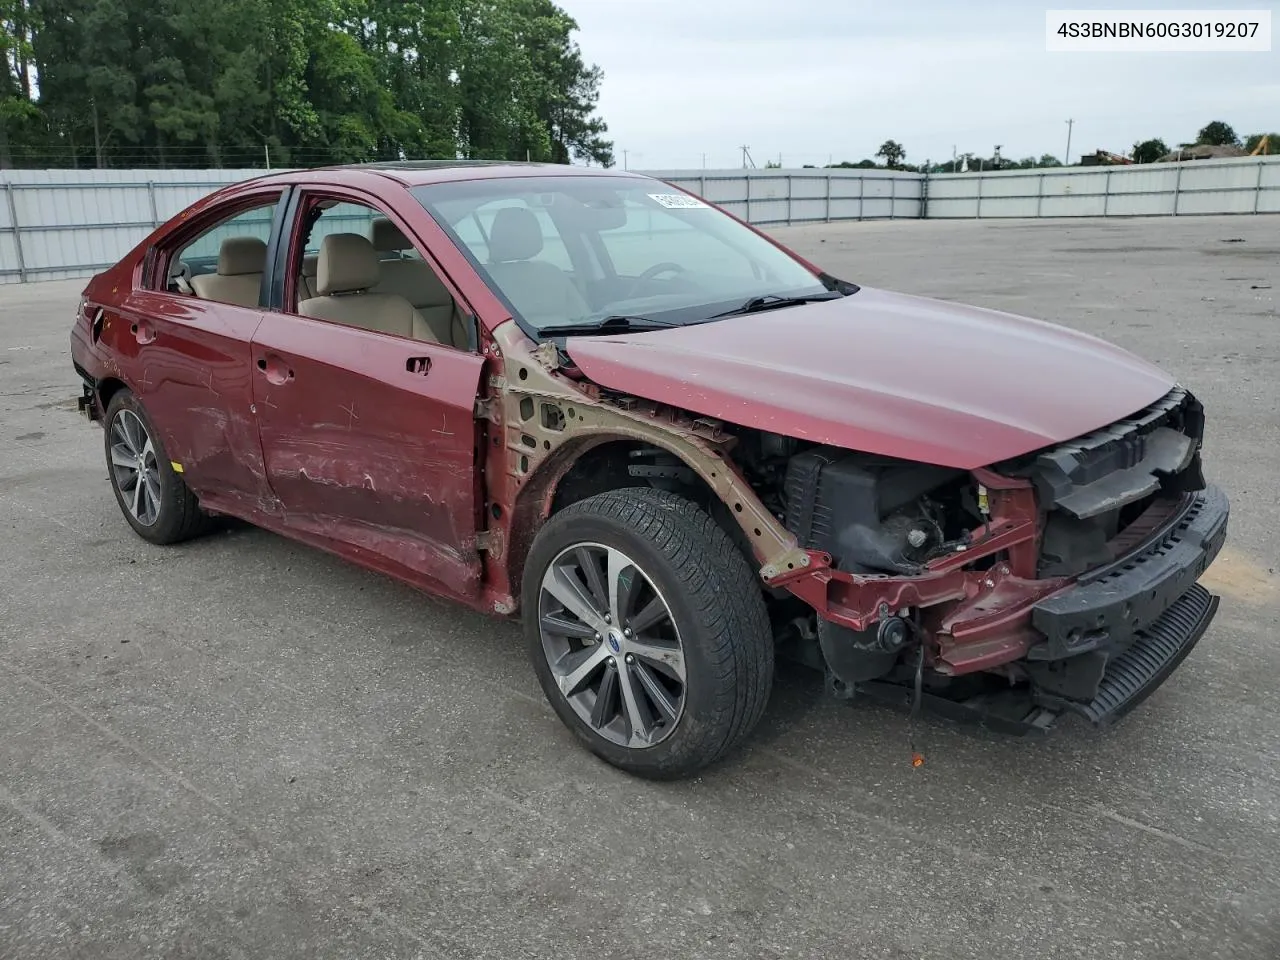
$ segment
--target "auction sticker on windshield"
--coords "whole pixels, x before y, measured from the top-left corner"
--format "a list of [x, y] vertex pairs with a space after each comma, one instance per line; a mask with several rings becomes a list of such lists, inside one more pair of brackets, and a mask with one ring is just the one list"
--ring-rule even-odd
[[706, 208], [708, 205], [695, 197], [683, 194], [648, 194], [649, 198], [655, 201], [664, 207], [673, 209]]

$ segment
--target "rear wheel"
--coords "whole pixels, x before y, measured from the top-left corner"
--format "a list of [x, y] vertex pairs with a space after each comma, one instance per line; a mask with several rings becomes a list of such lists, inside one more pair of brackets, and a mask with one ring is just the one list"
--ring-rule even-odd
[[106, 461], [113, 490], [125, 519], [139, 536], [155, 544], [171, 544], [193, 537], [207, 529], [210, 520], [201, 510], [197, 499], [170, 463], [158, 434], [137, 397], [125, 388], [112, 396], [104, 417]]
[[543, 690], [559, 716], [593, 752], [616, 766], [647, 777], [670, 778], [688, 775], [717, 760], [745, 737], [763, 712], [772, 682], [773, 642], [758, 582], [746, 560], [723, 530], [695, 504], [668, 492], [644, 488], [629, 488], [596, 495], [556, 513], [537, 535], [525, 567], [522, 599], [527, 644]]

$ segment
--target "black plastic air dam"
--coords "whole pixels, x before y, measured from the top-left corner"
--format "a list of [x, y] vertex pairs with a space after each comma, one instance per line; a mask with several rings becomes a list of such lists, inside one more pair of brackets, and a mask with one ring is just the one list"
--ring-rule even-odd
[[1083, 703], [1053, 698], [1039, 698], [1042, 705], [1074, 712], [1096, 726], [1105, 727], [1129, 712], [1160, 686], [1187, 656], [1206, 631], [1216, 614], [1220, 599], [1199, 585], [1194, 585], [1170, 607], [1148, 628], [1140, 631], [1135, 642], [1123, 653], [1109, 663], [1093, 700]]
[[1119, 648], [1140, 630], [1155, 621], [1196, 582], [1221, 549], [1226, 537], [1230, 503], [1224, 492], [1211, 485], [1197, 495], [1179, 523], [1169, 533], [1138, 552], [1100, 570], [1085, 575], [1074, 586], [1035, 605], [1032, 614], [1032, 626], [1046, 638], [1028, 652], [1028, 660], [1056, 660], [1100, 648]]

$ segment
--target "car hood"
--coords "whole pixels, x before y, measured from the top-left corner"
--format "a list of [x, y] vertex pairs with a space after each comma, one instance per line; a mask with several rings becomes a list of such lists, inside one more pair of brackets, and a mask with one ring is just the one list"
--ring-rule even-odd
[[1175, 382], [1160, 369], [1111, 344], [1059, 326], [999, 312], [862, 287], [849, 297], [660, 331], [568, 340], [566, 349], [577, 368], [601, 386], [743, 426], [859, 451], [971, 470], [1068, 440], [1134, 413], [1163, 396]]

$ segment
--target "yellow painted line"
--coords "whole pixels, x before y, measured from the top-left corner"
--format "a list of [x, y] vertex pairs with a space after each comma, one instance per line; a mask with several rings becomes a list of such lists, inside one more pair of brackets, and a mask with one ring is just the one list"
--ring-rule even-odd
[[171, 461], [171, 467], [175, 473], [179, 473], [180, 474], [184, 472], [183, 467], [181, 464], [175, 461]]
[[1201, 584], [1212, 592], [1240, 601], [1252, 604], [1261, 604], [1274, 597], [1280, 589], [1280, 577], [1270, 574], [1266, 568], [1240, 553], [1229, 548], [1224, 548], [1200, 580]]

